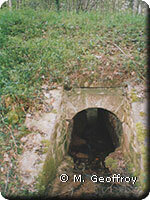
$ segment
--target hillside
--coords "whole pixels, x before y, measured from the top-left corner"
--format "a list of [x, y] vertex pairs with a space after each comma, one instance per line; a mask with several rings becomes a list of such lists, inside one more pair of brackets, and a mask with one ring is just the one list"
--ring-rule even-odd
[[[135, 15], [129, 12], [105, 13], [101, 13], [96, 11], [75, 13], [76, 12], [62, 12], [58, 13], [53, 11], [35, 11], [30, 9], [26, 10], [15, 10], [11, 11], [4, 9], [0, 11], [0, 103], [0, 142], [1, 154], [0, 156], [2, 177], [1, 178], [1, 191], [10, 193], [15, 191], [19, 185], [19, 180], [15, 174], [15, 164], [17, 155], [21, 153], [21, 148], [20, 139], [23, 135], [29, 133], [23, 123], [27, 112], [33, 109], [37, 109], [36, 104], [42, 97], [41, 90], [41, 86], [46, 84], [52, 89], [62, 86], [68, 90], [75, 87], [115, 87], [125, 85], [129, 82], [136, 84], [145, 83], [146, 77], [146, 17], [142, 15]], [[11, 160], [12, 168], [9, 167], [7, 157], [11, 155]], [[10, 176], [7, 185], [5, 182], [6, 176]], [[11, 177], [14, 181], [14, 176], [17, 182], [11, 182]], [[23, 188], [24, 194], [27, 189]]]

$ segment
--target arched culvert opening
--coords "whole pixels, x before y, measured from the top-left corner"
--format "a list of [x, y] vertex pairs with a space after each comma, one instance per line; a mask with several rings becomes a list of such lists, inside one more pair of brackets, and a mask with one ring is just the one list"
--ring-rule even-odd
[[119, 119], [118, 119], [116, 115], [109, 111], [101, 108], [89, 108], [87, 109], [82, 111], [76, 114], [73, 119], [73, 126], [71, 135], [71, 139], [68, 152], [69, 154], [73, 159], [75, 164], [79, 164], [81, 163], [85, 165], [82, 167], [89, 168], [99, 168], [101, 162], [101, 167], [104, 167], [104, 161], [108, 154], [115, 151], [116, 148], [120, 146], [121, 137], [122, 131], [122, 125]]

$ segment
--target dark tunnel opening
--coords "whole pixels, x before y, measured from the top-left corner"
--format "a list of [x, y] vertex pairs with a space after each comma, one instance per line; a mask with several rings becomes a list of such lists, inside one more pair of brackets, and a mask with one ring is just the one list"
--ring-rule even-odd
[[99, 163], [101, 162], [101, 167], [105, 167], [104, 161], [106, 157], [107, 157], [109, 153], [114, 152], [117, 147], [120, 146], [120, 140], [119, 136], [120, 136], [122, 131], [120, 127], [122, 127], [120, 120], [112, 113], [111, 112], [101, 108], [89, 108], [87, 109], [82, 111], [76, 114], [73, 119], [73, 127], [71, 135], [71, 139], [68, 152], [69, 154], [73, 159], [75, 164], [84, 163], [84, 167], [96, 168], [99, 167]]

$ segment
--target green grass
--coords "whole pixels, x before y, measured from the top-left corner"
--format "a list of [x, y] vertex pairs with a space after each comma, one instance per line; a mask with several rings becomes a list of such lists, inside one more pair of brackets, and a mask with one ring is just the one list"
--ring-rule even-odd
[[[131, 79], [138, 82], [145, 80], [146, 70], [146, 38], [145, 23], [146, 17], [129, 13], [109, 13], [105, 14], [98, 12], [77, 13], [71, 12], [62, 12], [58, 13], [51, 11], [16, 10], [10, 11], [6, 9], [0, 11], [0, 146], [1, 152], [0, 159], [2, 168], [9, 163], [3, 161], [6, 152], [12, 159], [13, 164], [17, 155], [21, 153], [20, 142], [20, 135], [27, 134], [23, 126], [25, 115], [30, 107], [35, 106], [37, 98], [40, 98], [40, 89], [42, 84], [47, 84], [53, 88], [59, 85], [75, 87], [92, 86], [112, 86], [119, 85]], [[11, 177], [15, 177], [12, 171], [16, 169], [11, 168], [12, 173], [9, 180], [9, 185], [6, 192], [10, 194], [16, 191], [19, 186], [18, 180], [14, 183], [11, 182]], [[5, 181], [6, 177], [1, 177], [2, 186], [1, 191], [5, 191]]]
[[[22, 11], [15, 11], [11, 12], [6, 10], [6, 11], [0, 13], [1, 36], [0, 37], [2, 40], [1, 45], [2, 45], [0, 57], [0, 77], [1, 95], [5, 94], [26, 95], [33, 92], [46, 79], [49, 83], [56, 82], [59, 84], [64, 84], [65, 80], [70, 81], [72, 86], [83, 86], [78, 79], [79, 72], [88, 71], [93, 71], [93, 78], [87, 73], [86, 78], [98, 81], [100, 74], [98, 66], [102, 65], [103, 68], [110, 64], [112, 69], [120, 65], [120, 71], [124, 72], [124, 69], [128, 71], [133, 70], [140, 71], [139, 78], [141, 78], [140, 74], [145, 75], [145, 33], [145, 18], [142, 16], [134, 16], [128, 13], [113, 14], [108, 14], [104, 17], [101, 13], [82, 13], [78, 14], [74, 13], [66, 13], [64, 12], [59, 14], [54, 12], [38, 12], [30, 10]], [[133, 59], [129, 59], [112, 44], [115, 44], [121, 48], [127, 55]], [[94, 57], [98, 54], [104, 54], [104, 60]], [[69, 76], [74, 73], [75, 78], [73, 82], [71, 77]], [[109, 59], [114, 55], [114, 61]]]

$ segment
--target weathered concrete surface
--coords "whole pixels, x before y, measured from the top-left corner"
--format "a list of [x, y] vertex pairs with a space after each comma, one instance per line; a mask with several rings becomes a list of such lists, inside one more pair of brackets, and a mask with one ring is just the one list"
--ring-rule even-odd
[[122, 112], [122, 108], [124, 104], [124, 92], [122, 88], [83, 88], [85, 89], [78, 88], [80, 89], [75, 89], [69, 92], [66, 92], [64, 98], [64, 107], [67, 120], [68, 119], [72, 119], [75, 115], [77, 113], [88, 108], [102, 108], [107, 110], [113, 113], [122, 121], [123, 116]]
[[131, 87], [131, 85], [128, 86], [127, 95], [127, 102], [125, 106], [124, 107], [124, 113], [125, 119], [123, 125], [124, 134], [123, 135], [122, 148], [124, 155], [126, 158], [127, 162], [129, 162], [128, 168], [130, 169], [132, 168], [131, 172], [132, 171], [138, 179], [143, 191], [147, 190], [148, 184], [148, 168], [147, 170], [148, 162], [148, 154], [147, 150], [148, 140], [147, 130], [148, 132], [147, 123], [147, 100], [146, 98], [147, 94], [142, 91], [144, 91], [143, 86], [137, 86]]
[[50, 90], [52, 91], [43, 90], [44, 97], [44, 101], [43, 103], [52, 108], [50, 112], [45, 112], [41, 113], [41, 111], [30, 114], [27, 115], [25, 123], [26, 127], [32, 132], [30, 134], [21, 138], [21, 142], [23, 143], [23, 154], [20, 156], [19, 161], [19, 171], [23, 184], [31, 186], [30, 187], [29, 191], [30, 189], [32, 191], [36, 182], [36, 178], [37, 178], [40, 171], [42, 170], [43, 164], [45, 160], [47, 152], [45, 152], [45, 148], [47, 148], [47, 144], [49, 144], [50, 139], [54, 133], [56, 124], [59, 122], [60, 108], [62, 100], [62, 90], [61, 88], [58, 90]]

